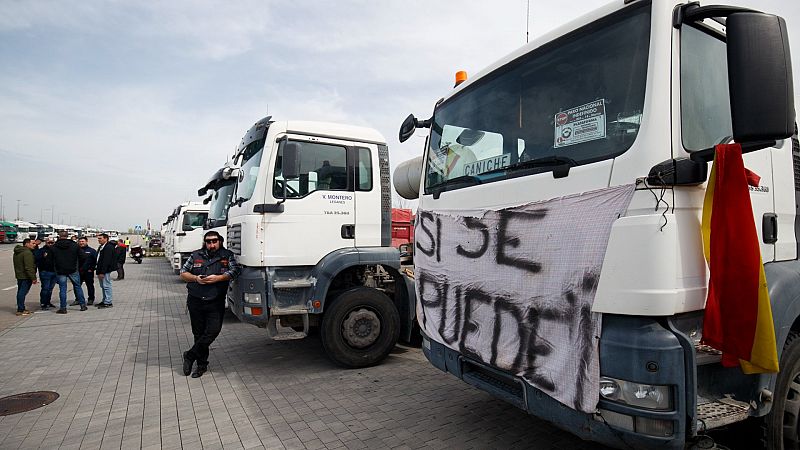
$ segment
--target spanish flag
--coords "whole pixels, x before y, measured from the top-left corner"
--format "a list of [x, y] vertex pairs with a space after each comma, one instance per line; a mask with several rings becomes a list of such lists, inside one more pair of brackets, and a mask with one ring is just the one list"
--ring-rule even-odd
[[773, 321], [768, 290], [752, 208], [748, 185], [758, 186], [760, 177], [744, 167], [741, 145], [737, 144], [716, 145], [714, 160], [704, 202], [702, 224], [705, 257], [709, 265], [710, 275], [703, 330], [703, 343], [723, 352], [722, 365], [728, 367], [735, 367], [738, 363], [745, 374], [778, 372], [778, 361]]

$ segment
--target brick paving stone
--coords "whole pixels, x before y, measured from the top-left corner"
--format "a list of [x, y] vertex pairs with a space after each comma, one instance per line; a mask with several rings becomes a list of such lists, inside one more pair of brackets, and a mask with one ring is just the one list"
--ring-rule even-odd
[[[45, 311], [21, 320], [4, 320], [11, 325], [0, 331], [0, 396], [36, 390], [55, 390], [61, 397], [40, 410], [0, 418], [0, 448], [41, 448], [120, 449], [165, 448], [207, 449], [406, 448], [525, 448], [529, 446], [578, 449], [598, 448], [532, 417], [433, 368], [416, 348], [398, 348], [381, 366], [345, 371], [331, 364], [322, 352], [318, 338], [281, 342], [270, 341], [263, 330], [226, 317], [222, 333], [212, 347], [209, 372], [198, 380], [183, 376], [180, 370], [182, 352], [192, 344], [192, 334], [185, 308], [185, 285], [174, 276], [164, 258], [148, 259], [127, 269], [125, 281], [114, 283], [115, 308], [80, 312], [75, 306], [64, 316]], [[44, 333], [54, 345], [38, 346]]]

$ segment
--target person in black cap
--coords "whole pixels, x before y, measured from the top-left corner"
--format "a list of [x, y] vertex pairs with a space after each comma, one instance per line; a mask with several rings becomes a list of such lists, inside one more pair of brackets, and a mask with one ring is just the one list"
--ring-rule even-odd
[[[187, 303], [194, 340], [194, 346], [183, 354], [183, 372], [186, 376], [190, 375], [194, 378], [200, 377], [207, 371], [208, 365], [209, 347], [220, 333], [225, 310], [225, 298], [229, 282], [237, 277], [241, 271], [233, 253], [223, 247], [223, 237], [215, 231], [207, 231], [204, 236], [203, 248], [194, 251], [181, 269], [180, 278], [187, 282], [188, 297]], [[197, 363], [193, 373], [192, 366]]]

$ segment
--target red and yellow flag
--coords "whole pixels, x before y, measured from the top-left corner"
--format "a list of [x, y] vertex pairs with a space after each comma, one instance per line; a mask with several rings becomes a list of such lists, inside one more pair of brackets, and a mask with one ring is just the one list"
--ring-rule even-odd
[[768, 290], [752, 208], [748, 184], [758, 186], [759, 177], [744, 167], [741, 145], [737, 144], [717, 145], [704, 203], [702, 225], [705, 257], [709, 266], [710, 276], [703, 330], [703, 343], [723, 352], [722, 365], [728, 367], [740, 365], [745, 374], [778, 372], [778, 362], [775, 335]]

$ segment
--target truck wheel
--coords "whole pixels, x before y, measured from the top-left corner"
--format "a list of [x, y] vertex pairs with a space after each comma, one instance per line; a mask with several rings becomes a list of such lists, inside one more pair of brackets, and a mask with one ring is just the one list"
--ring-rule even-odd
[[800, 441], [798, 434], [800, 427], [800, 334], [796, 332], [790, 332], [783, 350], [780, 360], [780, 371], [777, 376], [774, 398], [774, 402], [771, 412], [766, 416], [764, 421], [766, 444], [766, 448], [775, 449], [796, 449], [800, 447]]
[[400, 322], [398, 310], [389, 297], [377, 290], [364, 287], [357, 287], [341, 294], [327, 307], [322, 320], [321, 339], [323, 347], [329, 358], [339, 365], [349, 368], [357, 368], [375, 365], [384, 359], [394, 347], [399, 338]]

